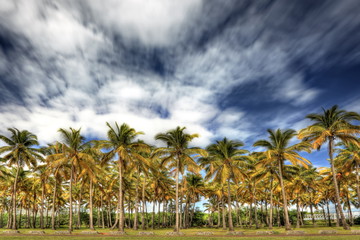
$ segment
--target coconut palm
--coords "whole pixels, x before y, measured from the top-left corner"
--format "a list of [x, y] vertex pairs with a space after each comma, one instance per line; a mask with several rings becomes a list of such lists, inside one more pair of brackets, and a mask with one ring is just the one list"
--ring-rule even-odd
[[231, 194], [230, 189], [231, 181], [238, 184], [238, 181], [247, 177], [246, 172], [249, 166], [246, 162], [246, 159], [243, 155], [248, 151], [239, 148], [245, 144], [239, 141], [227, 140], [229, 139], [225, 138], [224, 139], [208, 146], [206, 149], [209, 155], [206, 160], [205, 158], [200, 160], [202, 165], [206, 167], [207, 174], [205, 179], [214, 178], [214, 181], [219, 182], [223, 187], [227, 182], [227, 190], [228, 212], [229, 231], [234, 231], [232, 219], [231, 200]]
[[193, 155], [198, 154], [205, 155], [206, 153], [203, 149], [192, 147], [194, 148], [188, 148], [191, 141], [199, 136], [198, 134], [191, 134], [185, 133], [185, 127], [177, 127], [176, 129], [170, 130], [165, 133], [160, 133], [155, 136], [155, 140], [161, 140], [168, 146], [164, 148], [158, 148], [155, 152], [156, 155], [159, 155], [163, 158], [162, 163], [165, 165], [169, 165], [170, 168], [175, 168], [176, 190], [176, 205], [175, 209], [176, 213], [175, 227], [174, 231], [179, 232], [180, 223], [179, 218], [179, 173], [184, 171], [185, 167], [187, 167], [189, 171], [198, 171], [198, 167], [196, 163], [193, 159]]
[[41, 151], [37, 148], [34, 147], [38, 145], [37, 137], [32, 133], [26, 130], [21, 131], [16, 128], [9, 128], [8, 130], [11, 134], [10, 138], [4, 135], [0, 135], [0, 139], [7, 145], [0, 147], [0, 154], [6, 154], [2, 157], [8, 162], [8, 166], [12, 166], [15, 165], [16, 173], [13, 185], [12, 198], [13, 221], [11, 228], [13, 229], [17, 229], [16, 212], [16, 195], [18, 179], [19, 170], [26, 164], [29, 168], [37, 165], [37, 160], [42, 159]]
[[92, 169], [95, 164], [93, 157], [89, 152], [90, 145], [80, 133], [81, 129], [76, 130], [76, 129], [71, 128], [68, 130], [61, 128], [58, 130], [62, 139], [62, 150], [47, 157], [47, 161], [53, 162], [53, 167], [58, 167], [67, 165], [69, 167], [70, 175], [69, 198], [69, 231], [73, 231], [73, 186], [76, 175], [78, 172], [85, 171], [90, 175], [95, 176]]
[[355, 171], [356, 183], [356, 190], [357, 194], [358, 206], [360, 206], [360, 182], [359, 175], [360, 155], [360, 147], [356, 144], [350, 143], [346, 145], [345, 144], [341, 142], [339, 145], [343, 148], [339, 149], [339, 153], [337, 157], [343, 167], [344, 168], [351, 172]]
[[123, 183], [124, 172], [130, 163], [133, 163], [135, 160], [144, 162], [148, 161], [139, 153], [149, 151], [149, 147], [145, 143], [133, 141], [139, 135], [144, 133], [138, 132], [125, 123], [120, 126], [115, 121], [115, 126], [113, 127], [108, 123], [106, 123], [109, 128], [107, 134], [108, 140], [98, 141], [98, 147], [105, 149], [109, 151], [103, 160], [103, 164], [110, 161], [117, 155], [118, 159], [117, 162], [119, 182], [118, 207], [118, 230], [122, 232], [124, 231], [124, 194], [123, 196], [124, 188], [124, 181]]
[[334, 145], [336, 140], [340, 140], [346, 144], [351, 144], [360, 145], [355, 135], [360, 133], [360, 127], [352, 124], [353, 121], [360, 120], [360, 116], [358, 113], [345, 111], [340, 109], [336, 105], [324, 111], [320, 114], [314, 113], [305, 116], [315, 123], [301, 130], [298, 135], [298, 139], [303, 139], [311, 142], [314, 149], [320, 150], [321, 146], [328, 142], [328, 152], [330, 160], [330, 164], [333, 178], [333, 182], [335, 190], [336, 203], [338, 211], [341, 217], [342, 224], [344, 229], [349, 230], [350, 228], [347, 223], [341, 207], [339, 190], [336, 178], [336, 170], [334, 164]]
[[287, 205], [287, 200], [284, 182], [283, 180], [284, 170], [284, 161], [286, 160], [295, 165], [302, 164], [300, 165], [306, 166], [311, 163], [308, 160], [298, 154], [298, 151], [309, 151], [309, 145], [307, 142], [303, 142], [289, 146], [290, 140], [297, 134], [293, 129], [283, 130], [277, 129], [276, 131], [268, 129], [269, 136], [269, 140], [260, 140], [254, 143], [254, 146], [257, 146], [266, 148], [265, 154], [266, 156], [266, 161], [271, 162], [275, 162], [278, 166], [278, 172], [282, 194], [284, 211], [285, 219], [285, 229], [290, 230], [291, 228], [289, 220]]

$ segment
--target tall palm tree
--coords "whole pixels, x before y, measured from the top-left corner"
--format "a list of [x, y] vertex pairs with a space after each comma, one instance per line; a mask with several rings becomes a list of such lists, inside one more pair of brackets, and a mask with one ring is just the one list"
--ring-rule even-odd
[[16, 173], [13, 185], [12, 198], [13, 221], [11, 228], [15, 230], [17, 229], [16, 214], [16, 195], [18, 179], [19, 170], [26, 164], [29, 168], [37, 165], [37, 160], [42, 158], [41, 151], [37, 148], [34, 147], [38, 145], [37, 137], [32, 133], [26, 130], [21, 131], [16, 128], [8, 128], [12, 136], [8, 137], [0, 134], [0, 139], [7, 145], [0, 147], [0, 154], [6, 153], [6, 155], [2, 157], [8, 162], [8, 166], [12, 166], [15, 165], [16, 169]]
[[124, 231], [124, 194], [123, 196], [124, 188], [124, 184], [123, 180], [124, 172], [128, 165], [136, 160], [144, 162], [148, 161], [139, 153], [149, 151], [149, 146], [144, 143], [140, 142], [135, 142], [135, 138], [139, 135], [144, 133], [138, 132], [125, 123], [120, 126], [115, 121], [115, 126], [113, 127], [108, 123], [106, 123], [109, 128], [107, 134], [108, 140], [103, 140], [98, 142], [98, 148], [109, 150], [104, 159], [103, 158], [103, 163], [106, 163], [110, 161], [117, 155], [118, 159], [117, 162], [119, 181], [118, 208], [119, 213], [118, 218], [118, 230], [122, 232]]
[[170, 130], [165, 133], [160, 133], [155, 136], [155, 140], [161, 140], [168, 146], [164, 148], [158, 148], [155, 152], [155, 154], [161, 155], [163, 159], [163, 164], [169, 164], [170, 168], [175, 168], [176, 188], [176, 205], [175, 209], [176, 213], [175, 227], [174, 231], [179, 232], [180, 223], [179, 218], [179, 173], [184, 171], [186, 165], [189, 171], [197, 171], [198, 167], [192, 156], [196, 154], [206, 155], [206, 152], [202, 149], [194, 147], [189, 149], [189, 144], [193, 139], [198, 137], [198, 134], [191, 134], [185, 133], [185, 127], [177, 127], [176, 129]]
[[266, 148], [265, 154], [268, 162], [276, 162], [278, 166], [278, 172], [282, 194], [285, 219], [285, 229], [290, 231], [291, 227], [289, 220], [287, 205], [287, 200], [284, 182], [283, 179], [284, 171], [284, 160], [290, 161], [294, 165], [300, 164], [304, 166], [311, 163], [306, 159], [298, 154], [298, 151], [309, 151], [309, 145], [307, 142], [303, 142], [289, 146], [290, 140], [297, 134], [293, 129], [283, 130], [277, 129], [276, 131], [268, 129], [269, 136], [269, 140], [260, 140], [254, 143], [254, 146], [257, 146]]
[[232, 181], [236, 183], [240, 182], [238, 181], [247, 177], [246, 172], [249, 167], [245, 160], [247, 159], [243, 155], [249, 151], [240, 149], [244, 144], [239, 141], [227, 140], [229, 139], [225, 138], [224, 139], [208, 146], [206, 149], [209, 155], [207, 159], [203, 158], [201, 160], [202, 165], [206, 167], [207, 174], [206, 177], [208, 179], [213, 177], [215, 182], [219, 182], [223, 187], [227, 182], [227, 190], [228, 212], [229, 231], [234, 231], [232, 219], [231, 198], [230, 186]]
[[[351, 172], [355, 170], [356, 184], [356, 190], [357, 194], [358, 206], [360, 206], [360, 182], [359, 175], [360, 155], [360, 146], [352, 143], [350, 143], [346, 145], [345, 144], [341, 142], [339, 145], [343, 147], [342, 149], [339, 149], [338, 159], [342, 164], [343, 168], [344, 168]], [[359, 138], [358, 141], [360, 142]]]
[[352, 143], [359, 146], [358, 140], [355, 135], [360, 133], [360, 127], [352, 124], [353, 121], [360, 120], [360, 115], [354, 112], [350, 112], [339, 109], [337, 105], [335, 105], [326, 111], [324, 108], [322, 114], [314, 113], [305, 116], [315, 123], [301, 130], [298, 135], [298, 139], [303, 139], [311, 142], [314, 149], [320, 150], [321, 146], [328, 142], [328, 152], [330, 160], [330, 164], [333, 177], [333, 182], [335, 190], [336, 202], [337, 208], [340, 215], [343, 226], [344, 229], [349, 230], [350, 228], [347, 223], [341, 207], [339, 190], [336, 178], [336, 170], [334, 164], [334, 145], [336, 140], [340, 140], [346, 144]]
[[70, 166], [67, 161], [56, 161], [63, 158], [62, 154], [64, 149], [62, 144], [59, 142], [53, 143], [55, 144], [50, 144], [45, 148], [43, 150], [46, 156], [47, 171], [52, 174], [54, 178], [53, 189], [52, 203], [51, 218], [51, 224], [52, 230], [55, 230], [55, 219], [56, 203], [57, 203], [56, 199], [58, 195], [58, 189], [61, 188], [61, 183], [65, 180], [70, 179], [70, 170], [69, 172]]
[[47, 161], [53, 162], [53, 166], [56, 167], [67, 165], [70, 167], [70, 175], [69, 198], [69, 231], [73, 231], [73, 186], [75, 177], [77, 173], [81, 171], [85, 171], [91, 175], [94, 176], [92, 169], [94, 165], [94, 161], [93, 157], [89, 152], [90, 145], [80, 133], [81, 129], [76, 130], [76, 129], [71, 128], [68, 130], [61, 128], [58, 130], [62, 139], [62, 148], [61, 152], [53, 154], [47, 157]]

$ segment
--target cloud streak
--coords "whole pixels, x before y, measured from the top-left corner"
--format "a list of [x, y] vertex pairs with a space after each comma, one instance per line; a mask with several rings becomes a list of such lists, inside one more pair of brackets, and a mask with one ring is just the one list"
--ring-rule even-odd
[[[98, 2], [94, 1], [15, 1], [5, 0], [0, 2], [0, 76], [2, 92], [0, 99], [0, 133], [7, 127], [25, 128], [36, 133], [43, 143], [55, 141], [58, 127], [81, 127], [86, 135], [94, 138], [105, 137], [106, 128], [105, 122], [127, 122], [131, 126], [146, 133], [142, 138], [152, 143], [154, 135], [179, 125], [188, 127], [189, 131], [200, 133], [201, 137], [194, 143], [204, 146], [214, 140], [225, 136], [250, 141], [257, 137], [268, 127], [275, 127], [276, 123], [287, 128], [302, 120], [298, 117], [313, 107], [309, 107], [324, 91], [310, 83], [307, 74], [329, 68], [337, 64], [358, 64], [360, 50], [355, 40], [345, 37], [359, 33], [354, 31], [360, 24], [359, 9], [356, 1], [337, 2], [327, 1], [305, 4], [282, 1], [225, 1], [212, 1], [190, 0], [176, 2], [169, 0], [146, 1], [136, 0]], [[281, 112], [277, 121], [262, 121], [271, 114], [271, 109], [254, 111], [249, 104], [283, 104], [289, 111], [288, 116]], [[245, 89], [250, 86], [252, 90], [239, 95], [230, 95], [234, 91]], [[236, 101], [236, 106], [227, 104]]]

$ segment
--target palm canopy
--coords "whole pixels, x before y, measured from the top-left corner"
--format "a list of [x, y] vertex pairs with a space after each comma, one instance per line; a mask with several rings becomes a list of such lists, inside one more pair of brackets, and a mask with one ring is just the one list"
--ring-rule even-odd
[[198, 172], [199, 168], [193, 157], [197, 157], [200, 155], [207, 155], [206, 151], [200, 148], [194, 147], [190, 148], [189, 143], [195, 138], [200, 136], [197, 134], [191, 134], [185, 133], [185, 127], [182, 128], [178, 126], [177, 128], [169, 131], [165, 133], [160, 133], [155, 136], [155, 140], [160, 140], [167, 144], [167, 147], [158, 148], [154, 151], [154, 155], [158, 155], [162, 160], [162, 164], [167, 165], [171, 168], [176, 168], [177, 161], [173, 160], [179, 160], [179, 167], [178, 171], [184, 174], [185, 167], [192, 172]]
[[108, 140], [97, 141], [97, 146], [102, 149], [110, 150], [103, 159], [103, 164], [108, 162], [117, 154], [119, 159], [121, 159], [126, 163], [131, 163], [134, 159], [139, 160], [143, 162], [147, 162], [146, 158], [145, 158], [140, 154], [144, 152], [147, 153], [150, 151], [150, 147], [146, 144], [140, 141], [135, 142], [136, 136], [143, 134], [143, 132], [138, 132], [125, 123], [119, 126], [116, 121], [113, 128], [107, 121], [106, 125], [109, 127], [107, 134]]
[[311, 163], [307, 159], [299, 155], [298, 151], [303, 151], [310, 152], [310, 144], [305, 141], [289, 146], [291, 139], [296, 135], [296, 131], [291, 129], [284, 130], [278, 129], [276, 131], [268, 129], [269, 136], [269, 140], [260, 140], [255, 142], [253, 146], [257, 146], [266, 148], [265, 154], [266, 158], [265, 162], [267, 161], [269, 162], [281, 160], [282, 161], [287, 160], [294, 165], [298, 165], [299, 164], [305, 166], [305, 167]]
[[243, 155], [249, 151], [242, 149], [238, 149], [244, 145], [241, 141], [229, 140], [225, 137], [224, 139], [208, 146], [206, 149], [209, 155], [208, 157], [202, 158], [200, 160], [201, 165], [204, 166], [207, 173], [205, 177], [207, 179], [214, 177], [214, 181], [224, 184], [229, 179], [233, 180], [236, 184], [241, 179], [246, 178], [246, 171], [249, 167], [246, 161], [247, 158]]
[[26, 165], [30, 168], [32, 166], [36, 166], [38, 160], [43, 158], [41, 152], [40, 148], [34, 148], [38, 143], [37, 136], [30, 132], [26, 130], [21, 131], [16, 128], [7, 128], [11, 133], [11, 137], [7, 137], [3, 135], [0, 135], [0, 139], [7, 145], [0, 147], [0, 154], [7, 153], [3, 157], [4, 160], [7, 161], [9, 166], [16, 164], [20, 166]]
[[337, 138], [343, 142], [347, 144], [351, 143], [359, 145], [358, 140], [355, 135], [360, 133], [360, 126], [355, 125], [350, 123], [357, 120], [360, 121], [360, 115], [355, 112], [350, 112], [343, 110], [339, 109], [337, 105], [336, 105], [331, 108], [326, 110], [324, 108], [322, 114], [318, 114], [314, 113], [307, 115], [306, 117], [314, 122], [313, 124], [301, 130], [298, 135], [298, 138], [306, 140], [312, 142], [312, 147], [319, 150], [323, 144], [327, 142], [330, 138], [334, 140]]
[[71, 165], [76, 169], [80, 171], [85, 171], [91, 176], [95, 179], [95, 175], [93, 171], [95, 164], [94, 158], [91, 153], [91, 145], [89, 142], [85, 142], [85, 138], [81, 134], [81, 129], [77, 129], [69, 128], [69, 130], [61, 128], [57, 131], [59, 131], [61, 138], [61, 143], [56, 143], [48, 149], [49, 153], [54, 153], [47, 157], [47, 161], [51, 162], [51, 166], [57, 169], [62, 166]]

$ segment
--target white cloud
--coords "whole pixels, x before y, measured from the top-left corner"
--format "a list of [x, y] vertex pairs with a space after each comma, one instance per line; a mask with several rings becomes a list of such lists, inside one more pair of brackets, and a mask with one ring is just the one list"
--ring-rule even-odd
[[[241, 15], [236, 22], [220, 29], [215, 28], [218, 22], [222, 23], [231, 10], [231, 4], [220, 4], [221, 8], [205, 12], [210, 3], [199, 0], [185, 0], [179, 1], [165, 0], [143, 1], [138, 0], [78, 1], [41, 1], [32, 0], [6, 1], [0, 3], [0, 20], [9, 31], [16, 34], [14, 55], [10, 59], [0, 50], [0, 73], [10, 72], [12, 84], [19, 88], [18, 96], [26, 108], [9, 102], [0, 107], [0, 132], [4, 134], [4, 128], [13, 126], [30, 130], [37, 134], [43, 143], [53, 141], [58, 137], [57, 129], [61, 127], [82, 127], [84, 134], [91, 136], [106, 137], [106, 122], [126, 122], [135, 129], [147, 133], [140, 138], [155, 144], [154, 135], [178, 126], [186, 126], [189, 132], [202, 135], [194, 143], [205, 147], [212, 139], [226, 137], [245, 141], [259, 135], [260, 127], [256, 125], [256, 119], [249, 117], [245, 109], [228, 108], [221, 105], [221, 100], [230, 92], [250, 83], [257, 83], [259, 88], [276, 100], [297, 106], [308, 104], [318, 96], [319, 90], [311, 87], [304, 82], [302, 70], [295, 70], [288, 66], [293, 59], [301, 58], [310, 63], [317, 63], [334, 44], [330, 41], [322, 41], [328, 30], [312, 33], [305, 23], [293, 34], [284, 34], [279, 26], [288, 27], [287, 22], [268, 24], [269, 20], [276, 20], [283, 10], [277, 3], [265, 13], [252, 8]], [[306, 122], [299, 120], [303, 113], [288, 116], [283, 112], [268, 120], [264, 125], [276, 128], [301, 128]], [[158, 53], [161, 57], [161, 64], [173, 71], [169, 74], [161, 75], [146, 66], [153, 64], [151, 56]], [[197, 48], [197, 42], [203, 32], [214, 33], [201, 47]], [[344, 25], [340, 23], [331, 34], [336, 40]], [[337, 22], [344, 8], [334, 10], [331, 15]], [[315, 18], [324, 23], [323, 13]], [[5, 96], [11, 94], [10, 90], [3, 91]], [[350, 23], [348, 15], [343, 22]]]
[[124, 0], [120, 1], [114, 0], [106, 1], [88, 1], [89, 6], [93, 13], [104, 27], [109, 28], [117, 33], [119, 33], [125, 38], [130, 41], [138, 40], [144, 44], [156, 46], [172, 45], [177, 42], [183, 35], [182, 31], [185, 26], [191, 22], [192, 16], [196, 15], [201, 10], [202, 0], [184, 0], [180, 1], [164, 0], [142, 1], [144, 0]]

